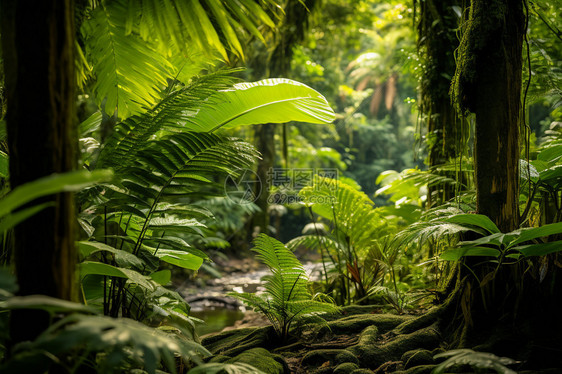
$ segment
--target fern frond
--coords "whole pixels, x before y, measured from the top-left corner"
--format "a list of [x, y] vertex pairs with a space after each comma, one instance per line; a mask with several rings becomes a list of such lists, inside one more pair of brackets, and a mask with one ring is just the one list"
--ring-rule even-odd
[[[116, 187], [114, 196], [108, 191], [109, 199], [104, 205], [105, 211], [114, 212], [127, 211], [132, 214], [127, 221], [126, 234], [134, 238], [136, 244], [132, 252], [136, 255], [142, 246], [163, 260], [187, 268], [198, 268], [202, 262], [192, 257], [207, 258], [205, 254], [183, 243], [171, 240], [169, 236], [157, 238], [165, 233], [192, 233], [202, 235], [205, 226], [192, 217], [192, 209], [176, 209], [172, 212], [162, 211], [163, 207], [174, 206], [180, 198], [185, 205], [187, 196], [195, 190], [204, 186], [209, 193], [208, 186], [217, 184], [217, 178], [228, 174], [237, 175], [240, 169], [250, 166], [258, 155], [255, 149], [247, 143], [234, 139], [206, 133], [177, 133], [150, 142], [137, 156], [135, 165], [123, 169], [122, 173], [128, 177]], [[141, 209], [135, 209], [136, 204]]]
[[116, 125], [113, 133], [106, 142], [96, 164], [96, 168], [101, 168], [105, 165], [120, 169], [131, 164], [136, 159], [136, 155], [157, 132], [165, 128], [185, 128], [181, 125], [194, 113], [210, 105], [206, 100], [215, 92], [231, 86], [236, 79], [231, 75], [235, 70], [224, 70], [194, 79], [191, 83], [175, 91], [162, 100], [150, 110], [146, 111], [141, 115], [130, 117]]
[[375, 209], [373, 203], [364, 192], [357, 190], [352, 186], [334, 179], [317, 176], [312, 186], [303, 188], [299, 194], [305, 204], [311, 204], [314, 212], [332, 222], [335, 229], [348, 238], [351, 245], [357, 250], [366, 250], [374, 245], [373, 241], [377, 238], [384, 227], [383, 219]]
[[261, 295], [232, 293], [228, 295], [239, 299], [251, 307], [263, 313], [271, 322], [275, 330], [281, 337], [285, 338], [291, 324], [307, 316], [327, 312], [335, 312], [339, 310], [334, 304], [313, 298], [307, 287], [308, 278], [302, 265], [291, 251], [280, 242], [264, 234], [260, 234], [254, 241], [255, 246], [252, 250], [256, 252], [258, 258], [270, 268], [272, 275], [264, 277], [266, 291]]
[[129, 19], [128, 5], [125, 0], [116, 0], [112, 1], [101, 1], [92, 11], [89, 18], [82, 25], [82, 33], [86, 47], [86, 52], [92, 64], [92, 71], [95, 76], [94, 89], [98, 106], [105, 100], [105, 112], [112, 116], [116, 111], [121, 118], [142, 112], [143, 108], [152, 106], [155, 102], [161, 89], [165, 87], [167, 77], [172, 76], [172, 65], [158, 52], [153, 44], [140, 38], [136, 33], [127, 32]]
[[129, 8], [141, 15], [138, 21], [139, 34], [146, 40], [154, 38], [160, 40], [170, 40], [182, 48], [189, 48], [194, 45], [201, 51], [217, 50], [225, 60], [228, 60], [227, 47], [240, 57], [244, 56], [240, 33], [244, 29], [252, 35], [263, 41], [263, 37], [258, 29], [259, 24], [264, 24], [270, 27], [276, 27], [266, 11], [267, 7], [276, 5], [276, 1], [270, 0], [262, 1], [261, 6], [253, 0], [242, 0], [223, 2], [219, 2], [212, 0], [192, 0], [188, 1], [170, 0], [141, 0], [143, 1], [129, 1]]

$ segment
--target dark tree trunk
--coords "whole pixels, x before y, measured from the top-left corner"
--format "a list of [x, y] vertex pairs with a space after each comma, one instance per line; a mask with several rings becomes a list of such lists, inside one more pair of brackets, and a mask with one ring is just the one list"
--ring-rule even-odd
[[470, 111], [475, 113], [476, 124], [475, 135], [475, 174], [477, 197], [477, 213], [488, 215], [503, 232], [510, 231], [518, 227], [519, 215], [518, 201], [519, 193], [519, 120], [522, 65], [522, 43], [525, 26], [522, 0], [473, 0], [471, 7], [467, 30], [463, 37], [459, 51], [459, 63], [453, 87], [456, 101], [462, 111]]
[[[254, 227], [259, 227], [259, 232], [269, 234], [267, 229], [269, 225], [269, 214], [268, 210], [269, 202], [268, 202], [270, 195], [269, 190], [271, 179], [271, 170], [275, 164], [275, 143], [274, 139], [275, 133], [275, 124], [263, 124], [257, 126], [255, 133], [256, 145], [262, 156], [258, 163], [256, 172], [260, 182], [257, 184], [261, 190], [259, 195], [255, 203], [260, 208], [260, 212], [255, 214], [252, 221]], [[254, 236], [257, 232], [251, 234]]]
[[[458, 65], [452, 88], [459, 111], [475, 113], [475, 143], [474, 148], [477, 201], [477, 212], [488, 216], [502, 232], [514, 231], [519, 225], [519, 119], [522, 71], [522, 45], [525, 29], [524, 0], [472, 0], [469, 19], [459, 50]], [[542, 265], [536, 261], [520, 262], [508, 265], [497, 264], [484, 258], [467, 259], [459, 274], [460, 302], [464, 316], [463, 330], [460, 336], [460, 345], [471, 347], [478, 343], [480, 350], [491, 351], [501, 355], [517, 354], [517, 358], [524, 360], [530, 365], [541, 367], [561, 361], [551, 353], [560, 347], [559, 339], [560, 325], [554, 298], [560, 288], [560, 281], [542, 281], [539, 269]], [[540, 347], [552, 347], [553, 351], [547, 353]]]
[[[428, 0], [420, 2], [421, 12], [418, 27], [419, 52], [424, 58], [424, 65], [421, 83], [421, 110], [426, 119], [428, 139], [428, 163], [431, 170], [446, 163], [457, 156], [456, 150], [461, 131], [458, 127], [457, 116], [449, 96], [449, 89], [456, 66], [454, 56], [454, 52], [458, 45], [458, 41], [455, 30], [458, 26], [458, 18], [454, 12], [453, 6], [460, 6], [459, 0]], [[444, 185], [429, 185], [427, 208], [444, 203], [453, 197], [454, 191], [451, 184]], [[441, 172], [440, 174], [454, 178], [454, 173]]]
[[[56, 0], [35, 2], [13, 1], [2, 1], [2, 42], [8, 107], [6, 116], [10, 162], [10, 181], [12, 188], [45, 176], [75, 169], [77, 141], [75, 134], [75, 103], [74, 42], [75, 38], [74, 17], [74, 2], [70, 0]], [[54, 207], [45, 210], [17, 226], [15, 230], [14, 258], [20, 295], [41, 294], [68, 300], [74, 299], [76, 292], [75, 209], [72, 193], [62, 193], [44, 200], [54, 202]], [[12, 320], [12, 337], [15, 342], [34, 338], [46, 325], [46, 321], [35, 314], [14, 313]]]

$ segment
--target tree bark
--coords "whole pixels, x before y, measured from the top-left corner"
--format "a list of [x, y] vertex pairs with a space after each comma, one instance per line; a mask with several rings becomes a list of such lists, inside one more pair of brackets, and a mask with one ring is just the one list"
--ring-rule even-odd
[[[454, 52], [458, 45], [455, 30], [458, 26], [458, 19], [453, 10], [453, 6], [460, 6], [459, 1], [455, 0], [439, 1], [427, 0], [420, 3], [421, 9], [420, 20], [418, 26], [418, 47], [424, 61], [423, 74], [421, 81], [421, 103], [420, 108], [426, 119], [428, 139], [428, 166], [432, 169], [448, 162], [457, 156], [457, 140], [461, 132], [457, 125], [457, 115], [449, 97], [449, 89], [456, 66], [454, 56]], [[427, 207], [442, 204], [453, 197], [454, 191], [451, 184], [429, 185]], [[447, 173], [441, 172], [440, 174], [454, 178], [454, 173]]]
[[[452, 95], [460, 113], [472, 112], [475, 116], [474, 162], [476, 191], [476, 211], [489, 217], [503, 233], [515, 230], [519, 225], [519, 121], [522, 67], [522, 45], [525, 28], [524, 5], [523, 0], [471, 0], [470, 13], [459, 49], [456, 71], [452, 86]], [[462, 289], [461, 304], [464, 317], [463, 331], [460, 340], [460, 346], [469, 346], [490, 337], [498, 327], [512, 323], [523, 315], [529, 316], [529, 307], [524, 315], [519, 307], [532, 299], [523, 284], [525, 273], [522, 263], [504, 267], [477, 257], [466, 259], [459, 276], [463, 281], [458, 284]]]
[[519, 226], [519, 120], [522, 65], [522, 46], [524, 27], [523, 0], [472, 0], [467, 30], [463, 37], [459, 51], [459, 59], [457, 71], [453, 85], [455, 100], [462, 112], [470, 111], [474, 113], [476, 122], [474, 155], [475, 159], [475, 177], [477, 196], [477, 212], [491, 218], [502, 231], [511, 231]]
[[[51, 174], [74, 170], [77, 163], [77, 152], [75, 96], [74, 50], [75, 46], [74, 5], [73, 0], [55, 0], [30, 3], [22, 1], [8, 0], [2, 2], [2, 49], [4, 61], [8, 107], [6, 117], [10, 163], [10, 181], [12, 188]], [[72, 193], [63, 193], [43, 199], [55, 204], [15, 227], [14, 258], [20, 295], [41, 294], [68, 300], [75, 299], [76, 291], [75, 209]], [[12, 319], [12, 337], [15, 342], [34, 338], [46, 325], [46, 319], [31, 313], [14, 313]]]

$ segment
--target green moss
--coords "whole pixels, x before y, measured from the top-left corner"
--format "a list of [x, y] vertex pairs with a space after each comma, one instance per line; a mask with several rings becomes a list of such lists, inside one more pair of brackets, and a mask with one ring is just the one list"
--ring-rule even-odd
[[398, 335], [385, 344], [380, 345], [368, 344], [358, 344], [347, 349], [358, 357], [361, 366], [375, 369], [387, 361], [398, 361], [405, 352], [418, 349], [434, 349], [440, 342], [440, 337], [435, 327], [432, 326], [416, 331], [410, 334]]
[[237, 363], [246, 363], [265, 373], [272, 374], [279, 374], [290, 373], [288, 366], [281, 356], [272, 354], [264, 348], [252, 348], [225, 362], [230, 364]]
[[350, 374], [372, 374], [373, 372], [372, 370], [361, 368], [355, 370]]
[[407, 369], [417, 366], [429, 364], [434, 364], [433, 355], [431, 351], [423, 349], [418, 349], [416, 350], [408, 351], [403, 354], [400, 360], [404, 362], [404, 367]]
[[303, 366], [314, 367], [318, 367], [325, 363], [325, 362], [329, 362], [331, 366], [333, 366], [344, 363], [351, 363], [358, 364], [359, 360], [350, 352], [346, 350], [342, 349], [321, 349], [308, 352], [303, 358], [302, 363]]
[[393, 374], [431, 374], [436, 365], [419, 365], [421, 366], [417, 366], [407, 369], [408, 370], [398, 371]]
[[267, 347], [271, 345], [270, 342], [275, 341], [273, 329], [269, 325], [268, 327], [252, 328], [247, 328], [232, 330], [206, 337], [202, 339], [202, 345], [215, 355], [219, 354], [233, 357], [247, 350], [258, 347]]
[[368, 314], [366, 315], [354, 315], [338, 319], [338, 320], [328, 322], [328, 324], [320, 327], [318, 334], [320, 336], [329, 334], [330, 332], [334, 334], [343, 334], [347, 335], [356, 334], [362, 331], [369, 326], [376, 326], [381, 334], [386, 332], [394, 328], [404, 322], [412, 319], [414, 317], [408, 316], [403, 316], [388, 314]]
[[358, 344], [362, 345], [366, 345], [373, 344], [376, 342], [378, 337], [380, 336], [378, 327], [373, 325], [366, 328], [361, 332], [359, 339]]
[[339, 365], [334, 369], [333, 373], [336, 374], [350, 374], [360, 367], [356, 364], [352, 363], [348, 362], [349, 363], [343, 363]]
[[501, 30], [506, 12], [506, 5], [504, 0], [472, 0], [470, 10], [469, 17], [464, 26], [464, 30], [457, 54], [457, 68], [452, 82], [450, 95], [454, 102], [459, 113], [474, 112], [476, 96], [475, 87], [482, 78], [480, 72], [482, 68], [486, 68], [493, 54], [502, 53], [501, 47]]

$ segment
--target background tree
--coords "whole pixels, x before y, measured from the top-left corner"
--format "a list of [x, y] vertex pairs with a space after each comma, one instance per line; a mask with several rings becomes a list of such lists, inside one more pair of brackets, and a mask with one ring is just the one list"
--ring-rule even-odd
[[[456, 71], [452, 87], [452, 94], [460, 113], [473, 112], [475, 117], [474, 163], [476, 190], [476, 212], [488, 216], [502, 232], [509, 232], [518, 228], [520, 223], [519, 199], [520, 117], [521, 103], [523, 35], [526, 31], [525, 4], [519, 0], [506, 0], [488, 1], [472, 0], [470, 12], [460, 45]], [[487, 261], [481, 262], [477, 259], [465, 261], [465, 265], [471, 268], [472, 274], [466, 273], [465, 283], [461, 286], [463, 295], [465, 323], [461, 344], [467, 345], [483, 339], [477, 335], [484, 331], [489, 331], [498, 325], [497, 321], [508, 316], [509, 323], [531, 321], [539, 324], [537, 304], [548, 305], [552, 294], [540, 292], [541, 284], [527, 275], [525, 269], [529, 264], [519, 262], [507, 267], [501, 267]]]
[[[253, 70], [253, 79], [283, 77], [291, 77], [291, 64], [295, 48], [307, 35], [309, 19], [317, 4], [318, 0], [296, 1], [289, 1], [284, 2], [282, 16], [276, 32], [272, 34], [268, 50], [256, 54], [249, 62], [249, 68]], [[270, 124], [257, 125], [255, 132], [256, 145], [262, 156], [257, 165], [257, 179], [262, 182], [257, 186], [261, 190], [256, 192], [257, 198], [256, 203], [260, 210], [252, 219], [252, 233], [256, 230], [263, 233], [267, 233], [270, 219], [269, 205], [271, 174], [272, 169], [276, 166], [276, 148], [275, 135], [277, 126]], [[283, 142], [283, 157], [287, 167], [287, 123], [282, 126]]]
[[[454, 56], [454, 52], [458, 45], [458, 41], [456, 33], [461, 15], [462, 10], [460, 1], [439, 1], [427, 0], [420, 2], [420, 19], [418, 23], [418, 46], [423, 64], [420, 80], [420, 111], [424, 117], [427, 128], [428, 166], [431, 170], [441, 166], [456, 158], [458, 153], [462, 123], [457, 118], [457, 114], [449, 96], [449, 89], [456, 66]], [[439, 186], [429, 186], [427, 207], [448, 201], [452, 198], [454, 193], [451, 183]]]

